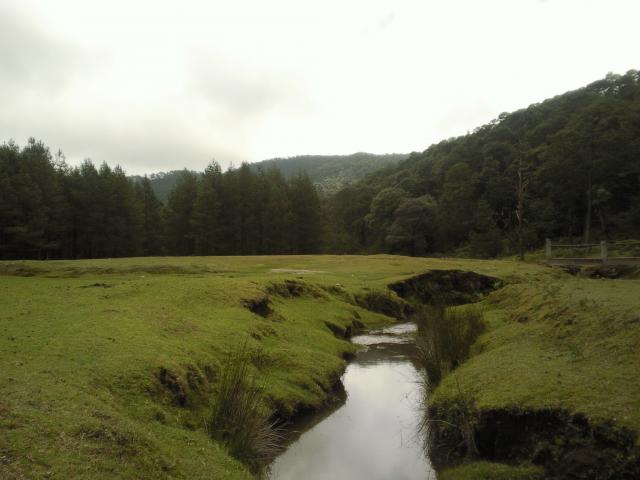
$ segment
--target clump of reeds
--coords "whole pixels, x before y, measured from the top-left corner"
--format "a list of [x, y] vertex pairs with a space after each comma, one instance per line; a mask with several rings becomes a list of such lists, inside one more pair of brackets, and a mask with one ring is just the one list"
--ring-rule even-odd
[[445, 375], [469, 358], [471, 346], [486, 327], [483, 311], [478, 305], [469, 305], [462, 307], [445, 308], [440, 306], [423, 308], [416, 316], [418, 325], [417, 343], [420, 360], [426, 371], [430, 386], [438, 384]]
[[[469, 391], [463, 391], [460, 385], [456, 380], [457, 388], [457, 393], [437, 406], [431, 408], [425, 403], [421, 420], [419, 431], [423, 438], [425, 451], [430, 458], [432, 462], [450, 464], [452, 458], [462, 456], [473, 458], [479, 455], [476, 440], [476, 427], [479, 421], [479, 412], [476, 404], [475, 395]], [[425, 401], [428, 394], [428, 383], [422, 384], [425, 389]]]
[[266, 404], [264, 389], [251, 372], [251, 354], [244, 348], [230, 356], [222, 371], [218, 393], [212, 406], [211, 415], [208, 422], [208, 429], [211, 436], [225, 445], [231, 454], [247, 465], [254, 472], [260, 471], [266, 463], [275, 457], [281, 448], [283, 436], [281, 429], [277, 428], [277, 422], [272, 419]]

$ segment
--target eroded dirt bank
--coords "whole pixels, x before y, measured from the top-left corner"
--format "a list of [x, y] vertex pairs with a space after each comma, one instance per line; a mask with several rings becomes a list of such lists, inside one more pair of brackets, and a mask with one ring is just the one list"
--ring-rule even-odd
[[455, 270], [431, 270], [421, 274], [389, 285], [389, 288], [405, 300], [424, 304], [455, 305], [475, 302], [501, 286], [503, 282], [499, 279], [491, 276], [479, 274], [471, 271]]
[[[613, 425], [612, 422], [593, 422], [582, 414], [556, 409], [537, 410], [531, 409], [474, 409], [466, 402], [458, 401], [457, 405], [437, 403], [431, 405], [428, 414], [435, 421], [430, 422], [430, 455], [434, 463], [442, 468], [473, 458], [511, 464], [530, 463], [544, 467], [544, 478], [561, 480], [568, 479], [640, 479], [640, 453], [637, 447], [637, 434], [630, 429]], [[472, 432], [474, 444], [470, 446], [468, 432]]]
[[[598, 298], [599, 288], [615, 289], [615, 285], [577, 279], [555, 283], [534, 282], [509, 285], [507, 289], [490, 294], [501, 282], [471, 273], [446, 271], [426, 273], [389, 286], [401, 296], [413, 302], [441, 304], [444, 297], [452, 304], [461, 304], [489, 294], [484, 306], [491, 321], [489, 331], [476, 342], [473, 356], [432, 391], [426, 420], [430, 431], [430, 447], [432, 459], [441, 469], [478, 460], [511, 464], [537, 465], [545, 471], [538, 478], [561, 479], [640, 479], [640, 453], [637, 430], [631, 425], [630, 415], [639, 405], [632, 395], [634, 379], [632, 363], [637, 363], [630, 341], [638, 336], [638, 317], [633, 312], [619, 307], [606, 297]], [[445, 478], [468, 478], [453, 474]], [[599, 402], [608, 409], [598, 409]], [[443, 283], [434, 287], [440, 279]]]

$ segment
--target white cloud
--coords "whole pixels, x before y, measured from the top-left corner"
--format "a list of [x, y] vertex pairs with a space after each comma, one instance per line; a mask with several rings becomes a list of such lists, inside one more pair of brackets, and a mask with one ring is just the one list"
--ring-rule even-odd
[[506, 111], [513, 110], [603, 77], [609, 71], [622, 72], [638, 66], [635, 24], [640, 8], [635, 0], [485, 0], [428, 1], [424, 0], [330, 0], [319, 2], [288, 0], [226, 2], [198, 0], [180, 2], [152, 1], [7, 0], [0, 10], [0, 140], [38, 137], [55, 149], [62, 148], [73, 163], [87, 156], [121, 165], [132, 174], [185, 167], [201, 169], [213, 156], [223, 164], [308, 153], [397, 152], [423, 149], [435, 141], [466, 132]]

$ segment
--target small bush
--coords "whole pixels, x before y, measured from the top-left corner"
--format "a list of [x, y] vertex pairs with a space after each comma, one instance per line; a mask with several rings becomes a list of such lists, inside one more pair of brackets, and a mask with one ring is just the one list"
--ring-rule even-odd
[[[476, 402], [476, 395], [469, 391], [463, 391], [457, 380], [457, 394], [436, 405], [429, 405], [425, 403], [419, 430], [423, 437], [425, 452], [435, 466], [451, 465], [457, 460], [465, 457], [469, 459], [480, 457], [476, 440], [477, 426], [480, 420], [480, 415]], [[423, 386], [426, 398], [430, 386], [425, 382]]]
[[417, 343], [420, 360], [425, 368], [430, 386], [438, 384], [445, 375], [469, 358], [471, 346], [480, 334], [485, 330], [486, 326], [482, 309], [476, 305], [471, 305], [464, 307], [451, 308], [437, 307], [426, 307], [417, 314], [418, 332]]
[[264, 390], [250, 371], [252, 355], [244, 348], [237, 353], [230, 356], [221, 374], [218, 394], [213, 404], [208, 426], [210, 435], [225, 445], [233, 456], [239, 459], [255, 472], [259, 470], [279, 452], [282, 441], [282, 435], [274, 421], [270, 420], [270, 413], [265, 406], [266, 402]]

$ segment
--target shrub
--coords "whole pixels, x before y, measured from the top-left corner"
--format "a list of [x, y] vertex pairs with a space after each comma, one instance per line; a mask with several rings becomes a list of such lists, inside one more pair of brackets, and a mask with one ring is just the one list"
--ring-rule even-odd
[[[457, 393], [446, 400], [435, 405], [425, 405], [420, 425], [420, 431], [423, 436], [425, 451], [434, 465], [451, 465], [452, 461], [462, 457], [477, 458], [479, 454], [476, 438], [477, 426], [480, 420], [480, 415], [476, 402], [476, 395], [469, 391], [463, 391], [457, 382]], [[425, 383], [423, 387], [427, 393], [429, 386]]]
[[440, 307], [424, 307], [416, 316], [418, 327], [417, 343], [420, 361], [425, 368], [430, 386], [438, 384], [445, 375], [469, 358], [471, 346], [480, 334], [484, 331], [486, 326], [482, 309], [475, 304], [463, 307], [448, 308]]
[[210, 435], [225, 445], [233, 456], [239, 459], [255, 472], [259, 470], [279, 452], [282, 441], [283, 434], [276, 426], [276, 422], [270, 419], [270, 413], [265, 406], [266, 400], [263, 387], [259, 384], [255, 376], [251, 374], [251, 354], [243, 347], [238, 353], [231, 354], [222, 372], [218, 394], [212, 406], [212, 410], [208, 425]]

